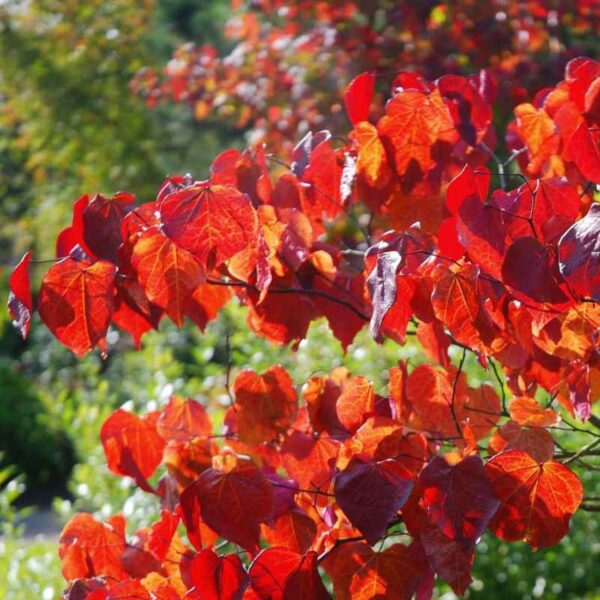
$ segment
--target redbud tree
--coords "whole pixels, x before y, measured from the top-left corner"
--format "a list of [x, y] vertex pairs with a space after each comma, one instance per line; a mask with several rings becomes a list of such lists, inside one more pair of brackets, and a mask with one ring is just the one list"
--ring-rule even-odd
[[[243, 151], [228, 149], [215, 158], [204, 180], [189, 175], [168, 177], [152, 200], [139, 201], [130, 193], [84, 195], [74, 203], [72, 223], [57, 236], [56, 259], [44, 275], [34, 303], [29, 276], [35, 262], [28, 252], [11, 274], [9, 308], [22, 335], [26, 338], [34, 309], [57, 339], [79, 356], [107, 349], [106, 334], [112, 326], [129, 334], [138, 348], [145, 333], [167, 319], [181, 327], [187, 319], [202, 329], [231, 301], [246, 306], [248, 330], [276, 344], [298, 347], [312, 321], [322, 317], [345, 349], [365, 326], [376, 340], [418, 343], [429, 362], [415, 367], [402, 360], [389, 371], [389, 388], [377, 391], [365, 377], [340, 368], [308, 379], [300, 389], [280, 365], [260, 373], [243, 369], [230, 384], [231, 403], [218, 429], [209, 410], [196, 400], [174, 397], [160, 409], [141, 416], [118, 408], [102, 425], [101, 437], [109, 470], [155, 496], [161, 516], [132, 536], [120, 514], [103, 523], [88, 514], [76, 514], [62, 530], [59, 549], [69, 600], [282, 598], [430, 598], [437, 577], [460, 595], [468, 589], [477, 543], [486, 529], [501, 539], [540, 548], [553, 546], [568, 533], [570, 517], [579, 509], [600, 510], [574, 471], [600, 445], [600, 419], [593, 414], [593, 403], [600, 395], [600, 210], [593, 193], [600, 180], [600, 62], [574, 57], [554, 86], [530, 91], [530, 101], [517, 104], [504, 131], [494, 125], [500, 81], [487, 69], [470, 75], [445, 74], [433, 80], [415, 71], [384, 74], [369, 69], [352, 80], [339, 97], [349, 128], [309, 130], [287, 154], [277, 155], [261, 142]], [[588, 441], [571, 451], [555, 444], [556, 429], [580, 430]], [[488, 377], [476, 385], [468, 382], [463, 366], [471, 353]]]

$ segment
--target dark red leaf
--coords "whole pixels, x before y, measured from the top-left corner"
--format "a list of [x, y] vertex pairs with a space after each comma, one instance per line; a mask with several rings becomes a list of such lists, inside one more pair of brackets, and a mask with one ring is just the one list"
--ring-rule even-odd
[[19, 331], [23, 339], [27, 339], [30, 328], [30, 322], [33, 311], [33, 301], [30, 284], [29, 271], [29, 266], [32, 256], [31, 252], [27, 252], [22, 258], [13, 270], [9, 278], [9, 286], [8, 307], [10, 315], [13, 320], [13, 324]]
[[600, 203], [593, 203], [585, 217], [574, 224], [565, 232], [558, 243], [560, 272], [569, 285], [571, 289], [581, 296], [590, 298], [596, 301], [600, 301]]
[[273, 493], [271, 485], [257, 467], [241, 465], [226, 473], [215, 469], [208, 469], [201, 474], [190, 487], [198, 499], [202, 518], [207, 525], [221, 536], [253, 553], [259, 550], [260, 523], [268, 519], [273, 507]]
[[135, 205], [135, 196], [121, 192], [109, 199], [99, 194], [95, 195], [86, 205], [82, 212], [82, 223], [83, 227], [82, 234], [85, 245], [96, 257], [115, 263], [118, 259], [118, 249], [123, 240], [121, 234], [121, 223], [126, 214], [132, 210]]
[[478, 539], [484, 532], [500, 504], [494, 494], [490, 485], [485, 478], [483, 462], [479, 456], [473, 455], [452, 466], [442, 456], [435, 456], [421, 472], [418, 480], [422, 498], [421, 505], [427, 510], [427, 518], [448, 538], [455, 541], [466, 552], [473, 550]]
[[390, 459], [377, 462], [366, 462], [354, 456], [347, 468], [336, 476], [334, 491], [336, 500], [352, 524], [363, 533], [369, 544], [374, 545], [385, 533], [394, 516], [406, 502], [414, 485], [414, 475], [394, 460]]

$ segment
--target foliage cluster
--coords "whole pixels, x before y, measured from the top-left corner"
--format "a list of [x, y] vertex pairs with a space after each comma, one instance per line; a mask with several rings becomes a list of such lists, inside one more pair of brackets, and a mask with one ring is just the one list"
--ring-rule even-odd
[[[340, 97], [353, 76], [369, 70], [390, 81], [399, 70], [415, 70], [431, 80], [443, 74], [467, 75], [483, 69], [499, 82], [499, 99], [496, 118], [501, 120], [515, 104], [531, 100], [533, 92], [556, 82], [568, 61], [579, 55], [595, 55], [600, 11], [595, 2], [586, 0], [564, 0], [560, 2], [500, 0], [481, 2], [462, 0], [456, 2], [379, 0], [343, 0], [313, 1], [260, 0], [253, 2], [231, 1], [231, 16], [224, 30], [233, 47], [227, 51], [208, 42], [201, 44], [186, 43], [178, 48], [162, 74], [150, 66], [139, 71], [132, 86], [152, 107], [167, 99], [191, 106], [197, 119], [210, 122], [226, 120], [242, 128], [250, 127], [249, 142], [267, 141], [270, 150], [287, 156], [300, 135], [324, 127], [336, 131], [346, 127]], [[381, 114], [387, 93], [383, 85], [372, 107], [374, 115]]]
[[[281, 3], [276, 0], [233, 6], [239, 13], [228, 29], [243, 40], [224, 60], [211, 48], [183, 48], [169, 65], [165, 84], [144, 70], [133, 84], [153, 101], [167, 95], [194, 104], [197, 118], [229, 116], [271, 145], [225, 151], [212, 162], [207, 180], [171, 176], [154, 196], [151, 192], [155, 143], [134, 145], [147, 116], [125, 123], [116, 147], [138, 153], [131, 172], [126, 154], [85, 153], [72, 133], [82, 123], [90, 135], [107, 131], [98, 115], [128, 121], [119, 97], [137, 57], [120, 70], [110, 65], [129, 55], [110, 43], [123, 37], [111, 20], [132, 21], [132, 58], [141, 36], [137, 27], [151, 10], [116, 12], [107, 4], [66, 3], [72, 18], [57, 22], [54, 3], [33, 4], [30, 12], [2, 12], [15, 94], [6, 96], [10, 128], [25, 135], [4, 154], [11, 166], [55, 181], [80, 179], [92, 189], [114, 180], [156, 201], [138, 203], [130, 193], [84, 195], [75, 202], [71, 224], [57, 238], [55, 263], [45, 275], [35, 306], [50, 331], [79, 357], [98, 346], [107, 362], [67, 360], [61, 370], [76, 375], [68, 390], [57, 390], [60, 417], [84, 433], [77, 448], [90, 459], [78, 467], [80, 508], [93, 509], [105, 498], [121, 498], [133, 537], [126, 535], [124, 516], [80, 514], [69, 521], [60, 539], [63, 572], [70, 583], [65, 598], [180, 597], [351, 597], [432, 595], [434, 576], [460, 594], [469, 586], [475, 549], [508, 548], [483, 532], [538, 548], [558, 543], [576, 509], [598, 510], [593, 471], [599, 435], [591, 403], [598, 397], [598, 213], [592, 191], [599, 182], [599, 64], [589, 59], [566, 60], [585, 50], [594, 30], [595, 6], [586, 2], [565, 3], [552, 10], [539, 2], [490, 4], [484, 16], [474, 3], [441, 4], [326, 2]], [[353, 348], [348, 371], [316, 344], [307, 372], [268, 349], [233, 358], [247, 340], [231, 332], [234, 297], [247, 307], [247, 329], [274, 343], [305, 347], [311, 322], [325, 319], [344, 349]], [[92, 74], [90, 94], [77, 90], [45, 111], [44, 93], [60, 81], [75, 88], [82, 67], [107, 60], [116, 95], [103, 104]], [[10, 311], [25, 338], [34, 312], [28, 272], [36, 264], [28, 252], [11, 275]], [[143, 337], [154, 341], [132, 363], [144, 393], [133, 391], [127, 368], [110, 357], [128, 346], [123, 330], [139, 348]], [[109, 470], [126, 478], [112, 484], [98, 471], [103, 459], [89, 435], [102, 417], [102, 443]], [[202, 331], [219, 313], [223, 316], [200, 338], [215, 348], [190, 346], [199, 334], [171, 329], [192, 322]], [[107, 370], [125, 375], [120, 389], [86, 380]], [[367, 322], [370, 334], [387, 350], [363, 364]], [[343, 138], [320, 128], [345, 129], [346, 114], [354, 128]], [[406, 339], [419, 342], [427, 359], [416, 358]], [[22, 192], [28, 182], [13, 177], [7, 184]], [[161, 323], [168, 345], [149, 332]], [[32, 81], [22, 77], [24, 64], [34, 65]], [[109, 406], [138, 399], [109, 415]], [[204, 403], [175, 395], [182, 389]], [[48, 118], [67, 127], [48, 129]], [[401, 15], [405, 28], [389, 27]], [[233, 363], [255, 368], [238, 372]]]
[[[461, 595], [469, 587], [476, 542], [487, 528], [504, 541], [524, 540], [534, 548], [553, 546], [567, 533], [570, 518], [584, 501], [582, 483], [567, 464], [586, 458], [598, 444], [598, 433], [586, 429], [592, 440], [574, 453], [556, 445], [549, 431], [563, 423], [576, 432], [573, 418], [599, 426], [590, 406], [595, 398], [598, 317], [597, 212], [588, 184], [600, 182], [598, 147], [600, 63], [579, 57], [567, 64], [564, 80], [516, 107], [506, 137], [513, 154], [503, 161], [493, 151], [492, 107], [498, 87], [486, 73], [467, 77], [446, 75], [432, 83], [417, 73], [400, 73], [392, 84], [393, 95], [376, 124], [369, 122], [375, 77], [367, 72], [353, 80], [343, 96], [353, 129], [344, 144], [336, 148], [328, 131], [307, 134], [292, 152], [292, 163], [269, 170], [264, 147], [222, 152], [211, 165], [208, 181], [173, 176], [163, 183], [154, 202], [138, 204], [132, 194], [82, 196], [74, 205], [72, 224], [57, 237], [57, 261], [43, 278], [36, 309], [58, 339], [80, 357], [98, 345], [105, 354], [110, 323], [131, 334], [135, 344], [165, 316], [180, 328], [187, 317], [202, 330], [235, 295], [248, 307], [248, 328], [273, 342], [298, 345], [314, 319], [324, 316], [345, 349], [367, 322], [373, 338], [402, 342], [415, 334], [433, 365], [400, 363], [388, 372], [389, 390], [381, 396], [363, 375], [351, 376], [344, 368], [307, 380], [300, 395], [287, 371], [276, 364], [261, 374], [245, 369], [227, 387], [231, 404], [219, 429], [200, 403], [173, 396], [166, 405], [141, 417], [119, 408], [103, 424], [101, 436], [109, 469], [161, 499], [161, 516], [128, 540], [125, 517], [118, 515], [103, 523], [84, 513], [74, 516], [62, 531], [60, 551], [69, 598], [158, 597], [330, 597], [317, 566], [328, 572], [336, 598], [382, 594], [431, 596], [436, 576]], [[23, 337], [28, 335], [33, 306], [28, 273], [32, 255], [28, 252], [12, 273], [9, 306]], [[469, 383], [463, 369], [469, 351], [495, 378], [501, 394], [490, 383]], [[504, 168], [519, 159], [525, 183], [508, 190]], [[501, 187], [490, 194], [490, 159], [494, 160]], [[232, 543], [247, 552], [248, 565], [234, 552], [223, 552]], [[449, 346], [462, 349], [458, 368], [450, 361]], [[165, 470], [158, 484], [149, 481], [161, 464]], [[512, 397], [510, 402], [497, 364], [502, 367]], [[588, 497], [582, 506], [596, 511], [595, 497]]]

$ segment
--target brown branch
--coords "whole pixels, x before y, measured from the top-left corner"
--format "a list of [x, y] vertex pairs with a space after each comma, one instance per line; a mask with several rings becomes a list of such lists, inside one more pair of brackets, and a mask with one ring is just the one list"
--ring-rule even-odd
[[[346, 307], [360, 318], [366, 322], [370, 321], [369, 317], [349, 302], [331, 295], [319, 290], [300, 288], [275, 288], [271, 287], [267, 290], [267, 294], [289, 294], [296, 293], [321, 297]], [[260, 292], [256, 286], [245, 282], [237, 281], [231, 281], [206, 279], [206, 283], [212, 285], [218, 285], [228, 287], [240, 287]]]
[[452, 390], [452, 394], [450, 406], [450, 411], [459, 435], [462, 437], [463, 436], [461, 428], [456, 415], [455, 406], [455, 400], [458, 381], [463, 369], [464, 363], [466, 358], [467, 350], [463, 348], [463, 351], [457, 372], [454, 378]]
[[504, 416], [508, 415], [506, 403], [506, 391], [505, 393], [504, 383], [501, 378], [495, 363], [490, 356], [489, 362], [495, 377], [500, 389], [502, 412]]
[[338, 547], [343, 544], [357, 541], [361, 541], [365, 540], [364, 536], [355, 536], [336, 540], [332, 547], [328, 550], [325, 551], [317, 557], [317, 562], [320, 563], [324, 560]]

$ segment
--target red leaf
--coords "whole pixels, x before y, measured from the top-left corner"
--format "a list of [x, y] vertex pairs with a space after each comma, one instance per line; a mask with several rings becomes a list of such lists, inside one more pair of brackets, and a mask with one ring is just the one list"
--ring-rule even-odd
[[133, 248], [132, 263], [150, 301], [164, 309], [166, 314], [180, 327], [183, 323], [184, 317], [192, 301], [192, 293], [203, 280], [202, 268], [190, 253], [179, 247], [160, 231], [156, 229], [150, 229], [141, 235]]
[[415, 178], [419, 181], [435, 164], [431, 150], [438, 139], [448, 140], [457, 138], [457, 134], [449, 111], [439, 91], [435, 90], [428, 94], [413, 90], [407, 90], [399, 93], [391, 99], [386, 108], [386, 115], [378, 122], [378, 130], [382, 139], [387, 140], [392, 150], [396, 172], [401, 176], [408, 176], [411, 170], [416, 170], [418, 174]]
[[474, 169], [471, 165], [467, 164], [455, 178], [449, 183], [446, 193], [446, 204], [451, 214], [456, 216], [464, 200], [468, 197], [474, 195], [478, 197], [484, 203], [488, 194], [491, 178], [491, 174], [488, 168], [484, 166], [478, 166]]
[[464, 249], [459, 240], [458, 241], [457, 222], [456, 217], [451, 217], [446, 219], [441, 223], [436, 235], [440, 252], [440, 255], [448, 259], [457, 260], [463, 257], [464, 253]]
[[514, 449], [523, 451], [530, 455], [533, 459], [541, 463], [547, 462], [552, 458], [554, 450], [554, 441], [551, 435], [547, 430], [540, 427], [523, 428], [514, 421], [510, 420], [496, 431], [490, 439], [490, 452], [499, 453], [503, 450], [507, 450]]
[[299, 341], [305, 338], [311, 321], [320, 315], [309, 296], [301, 293], [277, 293], [277, 290], [297, 289], [301, 288], [296, 278], [291, 275], [285, 277], [274, 277], [266, 297], [261, 302], [261, 294], [254, 290], [248, 290], [248, 324], [251, 329], [263, 337], [280, 344], [286, 344], [293, 342], [297, 345]]
[[583, 119], [573, 133], [567, 146], [564, 152], [569, 154], [584, 177], [597, 184], [600, 184], [600, 153], [598, 133], [590, 131], [588, 125]]
[[450, 339], [444, 331], [443, 326], [439, 321], [436, 320], [430, 323], [420, 321], [417, 328], [417, 338], [427, 356], [436, 363], [447, 369], [450, 363], [448, 355], [448, 349], [451, 343]]
[[201, 516], [204, 522], [222, 537], [241, 546], [253, 554], [259, 550], [260, 523], [268, 519], [273, 507], [273, 491], [271, 485], [260, 471], [252, 466], [241, 465], [228, 472], [222, 472], [215, 469], [206, 469], [190, 487], [199, 500]]
[[498, 499], [494, 496], [491, 486], [485, 479], [483, 462], [479, 456], [471, 455], [454, 465], [450, 465], [442, 456], [435, 456], [421, 472], [419, 482], [422, 498], [420, 502], [427, 512], [427, 518], [448, 538], [456, 542], [466, 552], [473, 550], [478, 538], [483, 534], [499, 505]]
[[183, 398], [176, 396], [172, 396], [167, 405], [162, 412], [157, 424], [157, 431], [165, 441], [175, 440], [182, 441], [190, 441], [197, 437], [206, 437], [212, 435], [212, 422], [203, 405], [196, 401], [191, 399], [184, 400]]
[[551, 256], [546, 247], [534, 237], [521, 237], [511, 244], [506, 254], [502, 267], [502, 277], [504, 282], [513, 289], [518, 298], [522, 299], [527, 303], [561, 305], [569, 303], [569, 299], [560, 287], [555, 277]]
[[203, 184], [189, 187], [169, 195], [160, 202], [159, 209], [164, 226], [164, 231], [176, 244], [194, 255], [206, 270], [210, 271], [253, 243], [258, 233], [258, 221], [256, 213], [248, 197], [232, 187], [218, 185], [210, 186]]
[[89, 195], [83, 195], [74, 202], [73, 209], [72, 225], [64, 229], [57, 238], [56, 243], [56, 257], [60, 259], [68, 256], [78, 244], [82, 249], [86, 250], [83, 238], [83, 220], [82, 215], [84, 210], [88, 203], [89, 199]]
[[374, 545], [386, 532], [390, 522], [407, 500], [415, 483], [413, 475], [396, 461], [391, 459], [378, 462], [365, 462], [355, 456], [345, 470], [336, 477], [334, 490], [336, 501], [352, 524], [362, 532], [369, 544]]
[[330, 598], [322, 582], [317, 569], [317, 554], [311, 551], [303, 555], [286, 548], [272, 547], [262, 551], [251, 564], [249, 573], [252, 589], [262, 598], [272, 600], [285, 600], [289, 599], [300, 600], [326, 600]]
[[317, 535], [317, 527], [314, 521], [303, 511], [297, 508], [294, 508], [279, 516], [276, 520], [271, 529], [263, 528], [263, 536], [270, 546], [281, 546], [292, 550], [300, 554], [306, 553], [311, 547]]
[[59, 555], [61, 560], [63, 576], [68, 580], [100, 576], [110, 577], [119, 580], [128, 577], [121, 565], [121, 557], [125, 547], [125, 541], [124, 532], [121, 527], [121, 522], [103, 523], [97, 521], [88, 513], [79, 513], [70, 519], [61, 533], [59, 541]]
[[373, 98], [375, 85], [375, 74], [366, 72], [359, 75], [352, 80], [348, 86], [344, 94], [344, 101], [349, 119], [354, 126], [362, 121], [368, 121], [369, 117], [369, 110]]
[[219, 556], [211, 548], [206, 548], [197, 553], [192, 560], [189, 570], [190, 576], [195, 589], [189, 596], [195, 600], [238, 600], [241, 596], [248, 583], [248, 576], [239, 557], [235, 553], [224, 556]]
[[450, 436], [458, 435], [458, 429], [452, 416], [451, 406], [454, 402], [455, 416], [460, 411], [464, 403], [465, 399], [458, 388], [453, 401], [453, 383], [445, 372], [437, 370], [429, 365], [419, 365], [410, 374], [407, 383], [407, 397], [419, 418], [422, 428]]
[[426, 523], [419, 536], [429, 563], [436, 573], [448, 584], [457, 595], [462, 596], [472, 582], [471, 571], [473, 559], [473, 550], [465, 551], [458, 542], [449, 538], [436, 526], [432, 523]]
[[151, 553], [156, 557], [158, 561], [162, 563], [166, 558], [174, 536], [176, 534], [180, 519], [179, 516], [172, 513], [165, 509], [161, 510], [161, 519], [152, 524], [149, 530], [146, 546]]
[[501, 280], [501, 266], [507, 243], [507, 235], [502, 223], [499, 209], [493, 196], [486, 205], [478, 195], [473, 194], [465, 198], [458, 210], [457, 230], [460, 242], [466, 250], [469, 257], [472, 261], [477, 263], [488, 273], [497, 279]]
[[134, 414], [118, 409], [109, 416], [102, 426], [100, 434], [109, 469], [119, 475], [132, 477], [140, 487], [146, 491], [154, 492], [147, 480], [154, 472], [162, 460], [162, 455], [165, 443], [157, 430], [158, 412], [152, 412], [141, 418]]
[[350, 432], [356, 431], [365, 420], [373, 414], [375, 406], [375, 396], [372, 385], [366, 378], [360, 376], [351, 378], [343, 385], [342, 392], [336, 402], [336, 411], [339, 421], [346, 430]]
[[404, 546], [400, 544], [394, 544], [382, 552], [374, 552], [365, 541], [340, 545], [323, 564], [333, 580], [335, 600], [371, 600], [375, 598], [383, 600], [411, 600], [427, 568], [422, 552], [413, 546]]
[[9, 286], [8, 307], [10, 315], [13, 320], [13, 324], [19, 331], [23, 339], [27, 339], [30, 328], [30, 322], [33, 311], [33, 301], [30, 284], [29, 273], [29, 266], [32, 256], [31, 252], [27, 252], [22, 258], [13, 270], [9, 278]]
[[463, 344], [472, 348], [482, 350], [483, 346], [479, 333], [476, 327], [480, 312], [481, 302], [478, 287], [479, 269], [472, 265], [467, 264], [455, 271], [440, 265], [433, 273], [434, 286], [431, 299], [435, 315], [448, 329], [454, 338]]
[[51, 267], [42, 280], [38, 306], [41, 318], [54, 335], [77, 355], [82, 356], [96, 346], [106, 335], [114, 307], [114, 281], [116, 270], [114, 265], [105, 261], [90, 263], [86, 261], [77, 261], [70, 257], [61, 260]]
[[600, 301], [600, 237], [598, 233], [600, 229], [600, 203], [593, 203], [585, 217], [571, 226], [564, 234], [558, 243], [560, 272], [571, 288], [579, 295], [590, 298], [596, 301]]
[[82, 212], [82, 236], [86, 247], [97, 257], [115, 263], [118, 259], [118, 249], [122, 242], [121, 227], [123, 219], [133, 208], [135, 204], [135, 196], [121, 192], [109, 199], [97, 193], [86, 205]]
[[469, 78], [453, 75], [444, 75], [437, 80], [437, 84], [441, 93], [448, 104], [456, 129], [464, 141], [471, 146], [477, 145], [484, 137], [492, 120], [492, 108], [480, 95], [476, 83]]
[[186, 315], [203, 331], [208, 323], [216, 318], [221, 310], [229, 301], [233, 295], [232, 289], [230, 287], [211, 284], [201, 284], [194, 290], [190, 299], [186, 307]]
[[521, 237], [536, 235], [543, 243], [553, 244], [576, 219], [581, 209], [581, 201], [577, 189], [563, 179], [555, 178], [537, 180], [535, 186], [528, 182], [506, 195], [503, 205], [502, 219], [510, 235], [514, 239]]
[[554, 546], [568, 531], [570, 519], [581, 503], [583, 496], [582, 484], [576, 475], [565, 466], [553, 460], [540, 464], [529, 455], [521, 450], [508, 450], [491, 458], [486, 465], [485, 474], [501, 504], [499, 509], [490, 526], [495, 535], [507, 541], [514, 541], [523, 539], [534, 548]]
[[325, 436], [315, 437], [294, 430], [291, 434], [287, 435], [281, 449], [283, 465], [290, 477], [297, 481], [301, 488], [308, 489], [314, 489], [328, 480], [333, 473], [336, 461], [341, 445], [339, 441]]
[[341, 186], [342, 168], [340, 156], [327, 141], [315, 147], [310, 156], [310, 161], [301, 178], [302, 184], [306, 192], [306, 200], [303, 204], [304, 213], [308, 216], [313, 226], [321, 227], [323, 215], [333, 219], [342, 209], [342, 201], [340, 191]]
[[238, 428], [239, 440], [251, 444], [256, 444], [274, 439], [288, 429], [297, 410], [297, 397], [291, 377], [281, 366], [274, 366], [261, 375], [249, 370], [242, 371], [237, 377], [234, 386], [234, 393], [236, 400], [236, 420]]
[[347, 303], [354, 307], [355, 311], [333, 300], [319, 296], [314, 296], [313, 301], [317, 309], [327, 320], [334, 335], [341, 343], [344, 350], [352, 343], [356, 335], [365, 325], [365, 320], [370, 308], [364, 298], [364, 279], [362, 273], [358, 274], [351, 278], [343, 275], [338, 271], [333, 281], [321, 276], [313, 278], [312, 284], [314, 290], [321, 291], [334, 298]]

